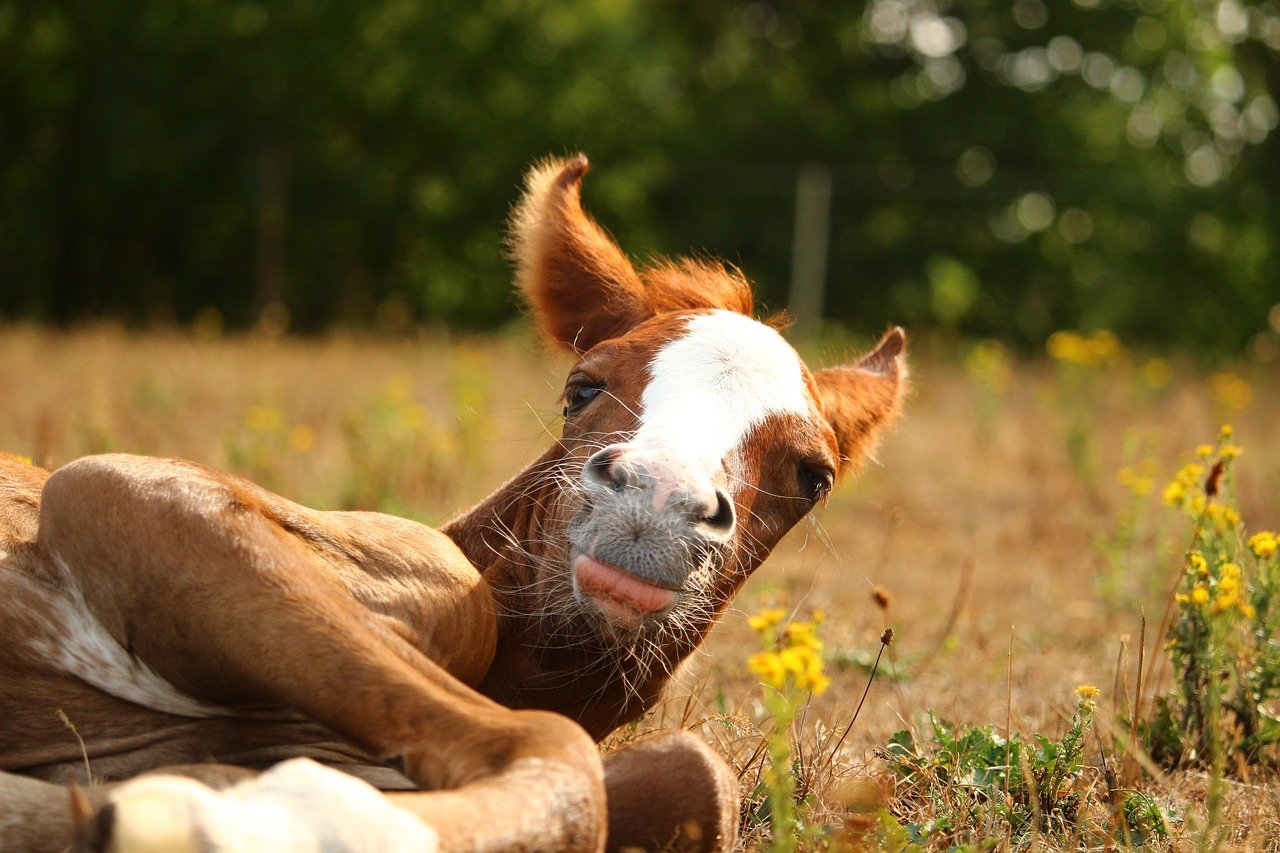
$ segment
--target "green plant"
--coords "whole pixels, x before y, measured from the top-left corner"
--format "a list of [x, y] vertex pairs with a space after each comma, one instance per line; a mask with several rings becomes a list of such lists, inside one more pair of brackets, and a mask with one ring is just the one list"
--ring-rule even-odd
[[1271, 530], [1247, 536], [1235, 499], [1234, 464], [1241, 453], [1230, 426], [1224, 426], [1215, 445], [1201, 445], [1196, 454], [1199, 459], [1184, 466], [1163, 493], [1164, 503], [1182, 512], [1195, 526], [1180, 565], [1169, 605], [1167, 647], [1174, 685], [1157, 699], [1153, 716], [1142, 728], [1151, 757], [1168, 767], [1186, 764], [1210, 768], [1215, 778], [1232, 769], [1277, 760], [1274, 747], [1280, 740], [1280, 721], [1270, 707], [1280, 696], [1280, 644], [1275, 639], [1280, 623], [1280, 542]]
[[1026, 740], [1018, 731], [1004, 737], [991, 724], [967, 728], [955, 726], [929, 713], [931, 732], [928, 743], [919, 742], [909, 729], [897, 732], [881, 752], [899, 787], [894, 810], [905, 823], [908, 841], [931, 845], [994, 844], [993, 839], [1007, 838], [1019, 845], [1038, 833], [1062, 839], [1093, 835], [1092, 843], [1104, 843], [1109, 838], [1163, 838], [1168, 834], [1162, 811], [1140, 795], [1130, 794], [1116, 821], [1082, 821], [1086, 805], [1098, 811], [1097, 790], [1084, 776], [1084, 741], [1093, 724], [1098, 689], [1084, 684], [1077, 689], [1078, 701], [1069, 727], [1059, 741], [1038, 733]]
[[763, 774], [764, 798], [757, 812], [770, 823], [771, 836], [768, 849], [781, 853], [792, 853], [802, 843], [813, 840], [823, 830], [806, 821], [805, 802], [797, 803], [797, 782], [796, 751], [793, 744], [793, 723], [811, 695], [821, 695], [831, 683], [823, 671], [822, 644], [817, 635], [823, 614], [815, 613], [811, 622], [793, 621], [782, 627], [783, 609], [765, 609], [748, 621], [760, 637], [763, 649], [748, 658], [748, 666], [760, 679], [765, 716], [773, 726], [765, 736], [767, 756]]

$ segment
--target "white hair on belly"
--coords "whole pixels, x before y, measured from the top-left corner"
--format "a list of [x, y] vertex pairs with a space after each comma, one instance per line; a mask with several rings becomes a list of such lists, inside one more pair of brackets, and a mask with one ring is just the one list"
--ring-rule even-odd
[[182, 693], [121, 645], [91, 611], [77, 582], [61, 556], [53, 553], [53, 560], [62, 575], [62, 589], [57, 592], [41, 589], [49, 607], [47, 633], [30, 641], [30, 646], [49, 662], [104, 692], [151, 709], [181, 716], [202, 718], [231, 715], [229, 710], [201, 701]]
[[694, 316], [687, 322], [684, 334], [663, 346], [650, 363], [650, 380], [641, 397], [640, 425], [633, 440], [639, 446], [658, 446], [704, 472], [716, 469], [729, 454], [740, 447], [749, 432], [772, 414], [791, 413], [807, 416], [814, 410], [797, 353], [776, 331], [751, 318], [733, 312], [720, 310]]

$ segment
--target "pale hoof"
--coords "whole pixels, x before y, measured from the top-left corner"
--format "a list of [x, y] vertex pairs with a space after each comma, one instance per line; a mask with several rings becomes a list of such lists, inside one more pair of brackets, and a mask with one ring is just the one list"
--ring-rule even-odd
[[143, 776], [116, 789], [86, 832], [86, 847], [116, 853], [245, 853], [252, 851], [278, 851], [282, 853], [315, 853], [340, 850], [349, 853], [434, 853], [438, 848], [436, 832], [403, 809], [398, 808], [367, 783], [307, 759], [295, 759], [278, 765], [261, 775], [218, 792], [193, 779], [163, 775]]

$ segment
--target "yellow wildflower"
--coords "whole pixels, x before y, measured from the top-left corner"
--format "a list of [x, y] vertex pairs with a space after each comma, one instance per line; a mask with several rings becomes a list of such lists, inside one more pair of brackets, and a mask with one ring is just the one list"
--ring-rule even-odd
[[1220, 531], [1231, 529], [1241, 521], [1239, 513], [1232, 507], [1220, 504], [1214, 504], [1207, 507], [1206, 513], [1210, 522]]
[[1162, 494], [1162, 501], [1165, 505], [1172, 506], [1177, 506], [1181, 504], [1186, 496], [1186, 486], [1182, 483], [1175, 480], [1168, 485]]
[[1204, 475], [1206, 470], [1203, 465], [1196, 463], [1189, 463], [1181, 468], [1175, 476], [1175, 480], [1187, 486], [1194, 486], [1198, 485]]
[[778, 653], [779, 660], [786, 671], [796, 675], [815, 674], [822, 673], [822, 659], [816, 650], [808, 646], [793, 646], [784, 649]]
[[1234, 434], [1234, 429], [1232, 425], [1228, 423], [1225, 423], [1220, 427], [1219, 436], [1221, 440], [1226, 440], [1232, 438]]
[[1185, 604], [1189, 603], [1189, 595], [1182, 593], [1175, 593], [1175, 601], [1179, 604]]
[[1237, 445], [1231, 444], [1225, 444], [1221, 450], [1221, 455], [1223, 459], [1228, 460], [1237, 458], [1243, 454], [1243, 449]]
[[749, 670], [759, 676], [764, 683], [777, 689], [781, 689], [785, 685], [787, 672], [778, 652], [764, 651], [749, 656], [747, 663]]
[[786, 615], [785, 611], [781, 608], [767, 608], [756, 615], [749, 618], [748, 623], [751, 628], [759, 633], [763, 633], [777, 625]]
[[794, 622], [787, 626], [786, 635], [789, 643], [794, 646], [800, 646], [817, 649], [821, 649], [821, 644], [816, 635], [816, 624], [807, 622]]
[[831, 683], [830, 678], [820, 672], [815, 673], [804, 673], [797, 677], [796, 685], [802, 689], [811, 691], [815, 695], [821, 695], [827, 690]]
[[1208, 571], [1208, 565], [1206, 560], [1201, 553], [1192, 553], [1188, 555], [1188, 562], [1191, 569], [1197, 573], [1203, 575], [1207, 575]]
[[1280, 539], [1274, 531], [1261, 531], [1248, 539], [1248, 544], [1258, 558], [1267, 559], [1275, 556], [1280, 547]]
[[1112, 332], [1105, 330], [1099, 330], [1092, 334], [1087, 341], [1089, 353], [1095, 363], [1100, 364], [1107, 363], [1115, 359], [1122, 352], [1122, 347], [1118, 339]]
[[1076, 332], [1068, 330], [1063, 330], [1052, 333], [1046, 342], [1046, 350], [1051, 357], [1058, 361], [1086, 366], [1100, 366], [1108, 364], [1119, 356], [1123, 348], [1114, 334], [1106, 330], [1099, 330], [1086, 337]]
[[1079, 335], [1071, 331], [1063, 330], [1052, 333], [1046, 341], [1046, 349], [1049, 355], [1055, 360], [1069, 362], [1081, 361], [1083, 349], [1083, 340]]
[[1197, 605], [1205, 605], [1209, 600], [1210, 596], [1208, 590], [1203, 586], [1197, 586], [1190, 592], [1190, 600]]
[[1211, 610], [1215, 613], [1220, 613], [1230, 609], [1240, 603], [1240, 599], [1237, 592], [1233, 590], [1228, 590], [1220, 593], [1213, 603]]
[[1075, 688], [1075, 692], [1078, 697], [1083, 700], [1092, 700], [1096, 698], [1100, 695], [1100, 690], [1096, 686], [1088, 684], [1081, 684]]
[[1256, 615], [1256, 610], [1252, 604], [1242, 600], [1238, 603], [1238, 608], [1242, 615], [1251, 619]]
[[1196, 456], [1202, 459], [1209, 459], [1214, 453], [1214, 446], [1207, 444], [1202, 444], [1197, 447], [1195, 452]]

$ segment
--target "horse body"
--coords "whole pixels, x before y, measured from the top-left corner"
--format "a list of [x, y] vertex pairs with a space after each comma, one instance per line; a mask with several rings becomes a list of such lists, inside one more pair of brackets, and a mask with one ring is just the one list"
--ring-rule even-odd
[[[592, 743], [655, 705], [672, 671], [700, 642], [741, 585], [793, 525], [826, 496], [837, 474], [856, 465], [900, 406], [905, 380], [899, 329], [857, 364], [811, 373], [777, 331], [752, 319], [746, 280], [724, 265], [686, 261], [638, 271], [581, 209], [577, 194], [587, 163], [581, 157], [536, 167], [512, 223], [518, 282], [548, 337], [578, 357], [566, 384], [564, 434], [543, 457], [476, 507], [437, 530], [380, 514], [310, 511], [239, 478], [186, 462], [119, 455], [87, 457], [49, 474], [14, 457], [0, 457], [0, 693], [6, 713], [0, 736], [0, 847], [64, 847], [72, 821], [32, 779], [61, 781], [86, 758], [98, 775], [124, 779], [159, 768], [213, 761], [183, 774], [235, 786], [226, 801], [334, 802], [330, 818], [290, 815], [304, 826], [333, 821], [355, 794], [295, 765], [259, 782], [222, 766], [262, 769], [290, 757], [310, 757], [395, 792], [384, 799], [431, 827], [430, 844], [477, 849], [576, 849], [667, 843], [680, 835], [707, 849], [731, 843], [737, 814], [731, 774], [723, 762], [689, 736], [663, 738], [600, 759]], [[80, 832], [92, 847], [126, 849], [132, 832], [163, 825], [199, 849], [218, 847], [221, 800], [192, 793], [194, 782], [157, 780], [91, 790], [86, 810], [98, 813]]]

